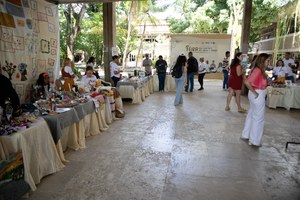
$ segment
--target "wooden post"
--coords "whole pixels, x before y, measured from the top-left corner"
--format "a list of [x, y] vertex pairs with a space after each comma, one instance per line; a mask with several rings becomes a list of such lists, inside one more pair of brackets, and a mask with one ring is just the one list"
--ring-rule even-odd
[[103, 49], [104, 53], [104, 65], [105, 81], [110, 82], [111, 82], [110, 73], [110, 68], [109, 64], [112, 59], [112, 48], [117, 46], [116, 45], [116, 32], [115, 30], [116, 26], [115, 7], [115, 3], [112, 2], [108, 3], [103, 3], [103, 29], [104, 45]]

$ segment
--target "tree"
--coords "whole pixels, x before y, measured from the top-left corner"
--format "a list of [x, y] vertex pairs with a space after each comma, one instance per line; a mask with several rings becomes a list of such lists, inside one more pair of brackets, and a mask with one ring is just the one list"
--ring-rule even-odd
[[74, 54], [74, 44], [77, 36], [80, 31], [80, 24], [87, 9], [87, 8], [86, 4], [63, 4], [62, 7], [61, 7], [66, 20], [66, 35], [65, 33], [66, 39], [67, 48], [66, 53], [67, 51], [67, 56], [73, 60]]

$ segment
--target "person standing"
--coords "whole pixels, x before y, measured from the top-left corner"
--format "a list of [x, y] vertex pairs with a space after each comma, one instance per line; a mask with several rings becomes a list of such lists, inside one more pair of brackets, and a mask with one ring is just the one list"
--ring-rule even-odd
[[114, 84], [114, 87], [117, 87], [117, 83], [120, 79], [120, 74], [122, 71], [120, 69], [119, 56], [117, 55], [115, 55], [111, 58], [114, 59], [110, 62], [110, 66], [111, 78]]
[[151, 76], [152, 74], [152, 61], [153, 60], [149, 59], [149, 54], [147, 54], [146, 53], [145, 58], [143, 61], [143, 67], [145, 67], [145, 75], [147, 76]]
[[230, 110], [230, 103], [233, 95], [235, 92], [235, 98], [238, 109], [238, 112], [243, 113], [247, 112], [246, 111], [245, 109], [241, 107], [240, 98], [241, 100], [241, 92], [243, 81], [243, 73], [242, 69], [241, 64], [240, 64], [243, 58], [243, 56], [241, 52], [238, 52], [235, 56], [230, 65], [230, 74], [228, 82], [229, 88], [229, 90], [227, 98], [225, 110], [228, 111]]
[[227, 90], [228, 88], [228, 80], [229, 66], [229, 62], [230, 52], [228, 51], [226, 51], [225, 55], [225, 59], [224, 57], [222, 66], [223, 76], [223, 90]]
[[244, 127], [242, 134], [242, 139], [249, 139], [249, 145], [260, 146], [264, 128], [265, 108], [265, 101], [267, 82], [267, 75], [265, 72], [265, 67], [269, 66], [270, 60], [268, 54], [262, 53], [257, 57], [254, 68], [250, 71], [250, 75], [248, 77], [245, 81], [245, 85], [249, 88], [248, 98], [250, 103], [250, 108], [247, 115]]
[[167, 63], [164, 59], [163, 61], [163, 58], [160, 54], [159, 59], [160, 60], [157, 60], [155, 65], [156, 67], [156, 71], [158, 75], [159, 85], [159, 91], [162, 92], [164, 91], [164, 87], [166, 75]]
[[75, 75], [73, 71], [74, 69], [74, 64], [71, 60], [70, 58], [65, 58], [62, 70], [61, 69], [62, 76], [64, 79], [63, 90], [71, 92], [74, 84], [76, 83], [74, 81]]
[[193, 54], [194, 53], [190, 52], [188, 54], [189, 59], [188, 57], [187, 66], [188, 64], [187, 69], [187, 85], [185, 87], [185, 92], [193, 92], [194, 84], [194, 76], [196, 71], [197, 73], [198, 69], [198, 62], [196, 58], [194, 56], [193, 58]]
[[175, 70], [181, 72], [181, 76], [177, 77], [175, 77], [176, 92], [176, 96], [174, 101], [174, 105], [176, 106], [180, 104], [183, 104], [183, 101], [182, 92], [185, 80], [186, 73], [187, 69], [187, 60], [185, 55], [182, 54], [178, 56], [176, 63], [174, 66], [173, 70]]
[[200, 63], [198, 69], [198, 81], [200, 85], [200, 88], [198, 89], [199, 91], [204, 89], [203, 86], [203, 81], [206, 71], [207, 66], [205, 62], [204, 63], [204, 58], [202, 58], [204, 57], [200, 58], [199, 62], [200, 60]]

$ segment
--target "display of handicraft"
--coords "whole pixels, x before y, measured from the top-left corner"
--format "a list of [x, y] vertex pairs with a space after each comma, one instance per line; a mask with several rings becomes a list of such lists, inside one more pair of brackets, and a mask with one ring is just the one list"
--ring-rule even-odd
[[285, 88], [286, 87], [285, 78], [286, 77], [279, 77], [271, 83], [272, 88], [273, 87], [280, 88]]

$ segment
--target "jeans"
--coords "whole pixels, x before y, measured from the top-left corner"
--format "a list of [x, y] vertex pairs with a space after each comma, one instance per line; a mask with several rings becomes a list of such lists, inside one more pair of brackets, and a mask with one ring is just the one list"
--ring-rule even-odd
[[115, 87], [117, 87], [117, 82], [121, 79], [119, 78], [114, 76], [110, 78], [113, 80], [114, 86]]
[[159, 86], [159, 91], [164, 91], [164, 87], [166, 75], [165, 73], [161, 74], [158, 74]]
[[175, 78], [176, 91], [176, 95], [174, 103], [175, 107], [176, 106], [183, 103], [182, 93], [184, 81], [184, 77], [183, 75], [179, 78]]
[[187, 84], [185, 88], [185, 90], [187, 93], [190, 85], [190, 90], [188, 91], [192, 92], [194, 87], [194, 74], [196, 73], [192, 72], [190, 73], [188, 73], [187, 76]]
[[198, 74], [198, 81], [200, 85], [200, 88], [204, 89], [203, 88], [203, 81], [205, 74], [206, 73], [200, 73], [202, 74]]
[[224, 76], [223, 81], [223, 89], [228, 89], [228, 73], [230, 73], [226, 70], [223, 70], [223, 78]]

